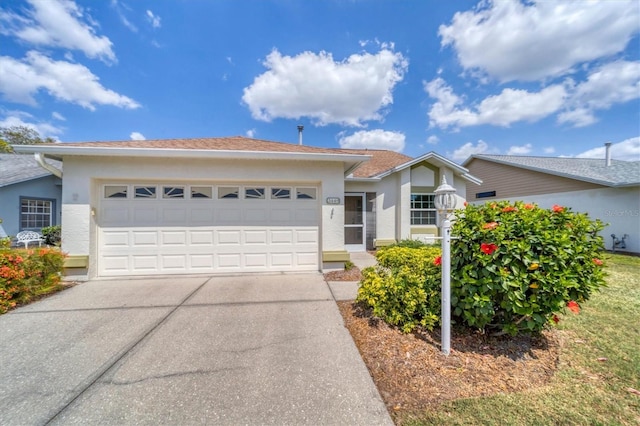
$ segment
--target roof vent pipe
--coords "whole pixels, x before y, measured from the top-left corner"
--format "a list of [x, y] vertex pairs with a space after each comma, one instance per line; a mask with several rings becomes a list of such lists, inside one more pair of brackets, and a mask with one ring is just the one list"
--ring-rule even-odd
[[304, 126], [300, 125], [297, 126], [298, 132], [298, 137], [299, 135], [298, 142], [299, 145], [303, 145], [302, 138], [302, 133], [304, 129]]
[[607, 142], [606, 144], [605, 142], [605, 163], [607, 167], [611, 166], [611, 147], [612, 143], [611, 142]]

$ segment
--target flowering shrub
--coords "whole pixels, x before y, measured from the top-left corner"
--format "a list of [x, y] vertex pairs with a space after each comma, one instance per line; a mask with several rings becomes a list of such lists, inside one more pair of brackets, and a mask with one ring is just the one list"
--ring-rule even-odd
[[0, 249], [0, 314], [5, 312], [21, 303], [25, 303], [36, 297], [53, 292], [61, 288], [60, 284], [64, 255], [57, 249], [41, 248], [33, 250], [16, 250]]
[[376, 255], [378, 264], [374, 267], [367, 268], [362, 271], [363, 277], [358, 291], [357, 300], [373, 308], [374, 315], [393, 325], [399, 326], [405, 332], [409, 332], [419, 325], [430, 330], [438, 321], [440, 314], [440, 265], [441, 261], [439, 248], [422, 246], [417, 248], [397, 246], [391, 246], [386, 248], [379, 249]]
[[554, 314], [567, 308], [575, 313], [579, 311], [578, 303], [587, 300], [594, 291], [604, 285], [603, 261], [599, 258], [603, 248], [602, 238], [596, 234], [604, 227], [600, 221], [591, 221], [586, 214], [574, 213], [568, 208], [556, 205], [549, 210], [539, 208], [534, 204], [494, 202], [478, 206], [469, 205], [458, 213], [451, 233], [459, 238], [452, 241], [451, 281], [453, 314], [457, 321], [483, 330], [487, 329], [514, 335], [522, 331], [539, 331], [547, 324], [559, 320]]

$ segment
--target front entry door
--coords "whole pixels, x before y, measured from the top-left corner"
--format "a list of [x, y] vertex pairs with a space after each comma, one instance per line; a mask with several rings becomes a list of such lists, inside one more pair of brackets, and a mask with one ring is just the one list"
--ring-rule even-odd
[[365, 194], [352, 194], [350, 195], [345, 195], [345, 226], [344, 230], [345, 240], [345, 248], [349, 251], [365, 251], [365, 211], [364, 207], [365, 203]]

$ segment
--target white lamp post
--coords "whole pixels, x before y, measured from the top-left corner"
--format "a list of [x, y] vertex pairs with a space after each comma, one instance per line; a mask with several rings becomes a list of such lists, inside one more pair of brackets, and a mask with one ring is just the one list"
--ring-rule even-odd
[[445, 176], [443, 176], [441, 184], [435, 191], [435, 196], [434, 203], [442, 219], [441, 222], [442, 237], [441, 278], [442, 285], [441, 294], [441, 349], [443, 354], [448, 356], [450, 352], [450, 340], [451, 306], [450, 276], [451, 264], [450, 254], [451, 234], [451, 225], [448, 216], [456, 206], [455, 188], [447, 184]]

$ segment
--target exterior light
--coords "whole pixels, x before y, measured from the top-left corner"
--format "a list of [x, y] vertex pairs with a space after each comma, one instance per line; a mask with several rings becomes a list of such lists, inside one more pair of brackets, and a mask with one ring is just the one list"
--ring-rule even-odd
[[435, 197], [434, 201], [436, 208], [442, 217], [441, 223], [442, 243], [441, 281], [442, 285], [441, 294], [441, 350], [444, 355], [448, 356], [450, 352], [451, 301], [450, 279], [451, 263], [450, 247], [451, 241], [451, 224], [447, 216], [455, 209], [456, 203], [455, 189], [447, 183], [444, 175], [441, 184], [435, 191]]

